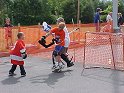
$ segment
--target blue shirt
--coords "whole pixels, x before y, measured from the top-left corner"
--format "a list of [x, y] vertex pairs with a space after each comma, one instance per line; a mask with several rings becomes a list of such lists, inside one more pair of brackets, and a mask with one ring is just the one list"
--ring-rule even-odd
[[100, 22], [100, 16], [99, 12], [97, 12], [94, 17], [94, 23], [98, 23], [99, 20]]

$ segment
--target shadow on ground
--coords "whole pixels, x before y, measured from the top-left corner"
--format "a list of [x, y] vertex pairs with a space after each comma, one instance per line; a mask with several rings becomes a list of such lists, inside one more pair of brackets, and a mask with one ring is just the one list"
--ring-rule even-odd
[[23, 77], [19, 77], [7, 76], [9, 77], [5, 79], [0, 82], [4, 85], [11, 85], [16, 84], [20, 82], [19, 79]]
[[48, 86], [52, 86], [56, 84], [58, 81], [60, 79], [64, 77], [65, 77], [65, 73], [68, 72], [69, 72], [69, 73], [73, 71], [74, 70], [66, 70], [64, 71], [63, 71], [59, 73], [51, 73], [47, 75], [41, 75], [30, 78], [31, 83], [44, 83], [48, 85]]

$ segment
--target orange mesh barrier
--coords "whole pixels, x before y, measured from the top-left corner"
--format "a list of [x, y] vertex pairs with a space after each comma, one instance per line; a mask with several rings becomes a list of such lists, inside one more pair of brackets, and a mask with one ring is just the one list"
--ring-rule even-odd
[[[85, 41], [82, 46], [78, 47], [76, 47], [74, 43], [73, 47], [74, 45], [76, 48], [71, 49], [68, 50], [69, 56], [70, 57], [74, 56], [75, 55], [75, 63], [76, 62], [82, 62], [84, 67], [85, 68], [100, 67], [113, 69], [124, 70], [124, 58], [123, 53], [124, 49], [123, 44], [124, 46], [123, 36], [122, 34], [118, 35], [119, 34], [105, 33], [106, 32], [102, 33], [100, 32], [95, 33], [95, 32], [93, 33], [89, 32], [85, 34]], [[52, 52], [50, 51], [48, 52], [43, 52], [35, 54], [32, 55], [35, 56], [43, 58], [51, 59]], [[75, 49], [75, 53], [74, 55], [74, 49]]]
[[100, 32], [113, 32], [113, 28], [112, 30], [113, 26], [112, 21], [108, 22], [107, 21], [106, 25], [101, 28]]
[[[35, 26], [27, 26], [13, 27], [12, 30], [12, 41], [14, 44], [17, 38], [17, 36], [16, 36], [19, 31], [24, 32], [25, 34], [25, 42], [27, 46], [28, 47], [33, 47], [42, 49], [44, 48], [40, 46], [37, 42], [40, 38], [41, 36], [45, 34], [44, 30], [43, 32], [41, 26], [37, 25]], [[0, 51], [8, 51], [8, 49], [6, 49], [7, 45], [7, 40], [5, 38], [5, 32], [6, 32], [4, 28], [0, 28]], [[80, 33], [88, 31], [94, 31], [94, 29], [93, 24], [89, 24], [85, 25], [86, 24], [81, 24], [80, 28], [81, 27], [80, 31], [83, 31], [81, 32], [76, 32], [73, 34], [71, 34], [71, 39], [73, 42], [74, 35], [76, 38], [79, 34], [80, 36]], [[70, 32], [71, 31], [73, 30], [73, 26], [76, 27], [79, 25], [67, 24], [67, 26]], [[52, 37], [49, 37], [47, 40], [48, 44], [50, 42]], [[57, 25], [52, 25], [52, 27], [54, 27]], [[79, 40], [81, 38], [78, 38], [78, 42]]]
[[111, 36], [112, 42], [112, 48], [114, 56], [114, 60], [116, 68], [117, 69], [121, 69], [122, 70], [123, 69], [124, 71], [124, 34], [120, 33], [122, 34], [114, 34]]
[[[43, 32], [41, 27], [40, 25], [36, 25], [34, 26], [23, 26], [13, 27], [12, 30], [12, 40], [13, 44], [14, 44], [17, 38], [17, 36], [16, 36], [19, 31], [24, 32], [25, 36], [25, 40], [24, 40], [26, 44], [28, 53], [34, 54], [35, 53], [41, 52], [48, 51], [52, 50], [54, 46], [50, 47], [51, 48], [46, 49], [40, 45], [39, 46], [38, 41], [41, 37], [41, 36], [45, 35], [45, 34], [44, 30]], [[67, 24], [67, 27], [69, 31], [71, 31], [75, 28], [79, 27], [81, 29], [71, 34], [70, 35], [71, 39], [71, 43], [70, 48], [77, 48], [83, 46], [85, 33], [86, 31], [93, 32], [95, 31], [95, 27], [94, 24], [77, 24], [79, 25], [75, 24], [74, 25], [72, 24]], [[5, 38], [5, 30], [4, 28], [0, 28], [0, 50], [1, 52], [6, 51], [6, 52], [9, 51], [6, 47], [7, 46], [7, 42]], [[52, 36], [48, 38], [47, 39], [47, 43], [51, 42]], [[105, 25], [105, 23], [104, 23], [100, 25], [102, 26], [101, 27]], [[57, 25], [52, 25], [52, 27], [54, 27]], [[9, 46], [10, 49], [13, 46]]]
[[0, 51], [5, 51], [5, 43], [6, 45], [5, 38], [5, 32], [3, 28], [0, 28]]
[[124, 46], [123, 36], [122, 34], [118, 35], [118, 34], [107, 33], [103, 32], [105, 33], [86, 33], [85, 36], [86, 34], [85, 38], [86, 38], [84, 50], [84, 59], [81, 60], [84, 60], [84, 67], [86, 68], [95, 67], [99, 67], [110, 68], [115, 69], [124, 70], [124, 55], [123, 53], [124, 49], [123, 45]]
[[[95, 28], [94, 24], [74, 24], [76, 25], [71, 24], [67, 24], [67, 27], [69, 31], [71, 31], [75, 28], [79, 27], [80, 29], [70, 34], [71, 39], [71, 43], [69, 48], [69, 55], [70, 57], [73, 56], [75, 61], [78, 62], [82, 62], [84, 63], [84, 67], [103, 67], [108, 68], [124, 70], [124, 62], [123, 53], [124, 45], [123, 36], [122, 34], [118, 35], [112, 34], [114, 33], [102, 32], [95, 32]], [[17, 38], [16, 37], [16, 36], [19, 31], [24, 32], [25, 34], [25, 41], [27, 48], [27, 52], [36, 56], [38, 56], [51, 59], [51, 51], [53, 50], [54, 46], [50, 47], [51, 48], [46, 49], [39, 44], [38, 45], [38, 41], [41, 37], [42, 36], [46, 34], [42, 29], [40, 25], [35, 25], [37, 26], [27, 26], [13, 27], [12, 30], [12, 40], [14, 44]], [[7, 44], [5, 37], [5, 30], [4, 28], [0, 28], [0, 55], [1, 57], [1, 52], [10, 50], [6, 49], [6, 42]], [[52, 36], [48, 38], [47, 39], [47, 43], [51, 42]], [[107, 24], [101, 24], [101, 28], [102, 27]], [[57, 25], [52, 25], [52, 27], [55, 27]], [[4, 53], [4, 55], [8, 55], [9, 54]], [[122, 31], [124, 27], [122, 25]], [[11, 49], [11, 46], [10, 47]]]
[[[107, 67], [109, 68], [114, 67], [113, 62], [112, 46], [112, 44], [110, 40], [110, 36], [109, 34], [105, 34], [101, 33], [103, 34], [97, 33], [86, 33], [86, 37], [84, 38], [86, 38], [84, 50], [84, 57], [85, 67]], [[109, 60], [112, 61], [112, 64], [109, 64]]]

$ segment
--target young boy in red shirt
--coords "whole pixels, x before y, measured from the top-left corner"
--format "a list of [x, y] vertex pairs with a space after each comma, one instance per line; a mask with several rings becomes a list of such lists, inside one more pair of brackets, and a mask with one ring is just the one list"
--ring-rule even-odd
[[15, 75], [14, 72], [16, 69], [17, 65], [19, 65], [20, 66], [21, 76], [26, 76], [26, 73], [24, 67], [24, 59], [27, 58], [26, 50], [24, 40], [23, 42], [25, 35], [24, 37], [24, 33], [23, 32], [19, 32], [17, 35], [18, 40], [16, 42], [14, 46], [11, 50], [10, 53], [11, 63], [13, 64], [9, 72], [10, 77], [11, 76]]

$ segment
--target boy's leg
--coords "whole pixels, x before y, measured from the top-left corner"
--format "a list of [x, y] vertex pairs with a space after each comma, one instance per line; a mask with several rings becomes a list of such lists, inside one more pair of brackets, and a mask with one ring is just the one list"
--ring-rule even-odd
[[62, 70], [65, 66], [62, 62], [61, 59], [61, 55], [65, 53], [65, 47], [62, 47], [58, 53], [58, 58], [59, 66]]
[[65, 47], [65, 53], [67, 53], [68, 49], [68, 47]]
[[52, 69], [55, 69], [56, 67], [56, 58], [55, 60], [56, 55], [55, 51], [53, 51], [52, 56], [52, 62], [53, 64]]
[[13, 64], [9, 72], [9, 74], [14, 74], [14, 72], [16, 69], [17, 65], [15, 65]]
[[9, 44], [8, 39], [7, 37], [6, 42], [7, 42], [6, 49], [9, 49]]
[[22, 75], [26, 75], [26, 73], [23, 65], [20, 65], [21, 76]]
[[52, 57], [53, 65], [55, 65], [55, 57], [54, 52], [53, 50]]
[[69, 60], [68, 56], [64, 55], [66, 54], [61, 54], [61, 58], [67, 63], [67, 67], [70, 67], [74, 65], [73, 61], [72, 63], [71, 60]]
[[61, 60], [61, 56], [59, 55], [54, 58], [56, 59], [55, 66], [56, 68], [54, 69], [63, 69], [64, 67], [64, 65]]
[[54, 52], [53, 50], [53, 55], [55, 58], [55, 60], [53, 64], [55, 64], [54, 67], [55, 65], [55, 69], [59, 69], [62, 68], [62, 64], [63, 66], [61, 59], [61, 54], [64, 53], [64, 47], [62, 46], [56, 46]]
[[61, 54], [61, 58], [67, 63], [67, 67], [70, 67], [74, 65], [73, 61], [72, 63], [71, 60], [69, 60], [67, 53], [66, 55], [68, 48], [66, 46], [64, 49], [64, 53]]

